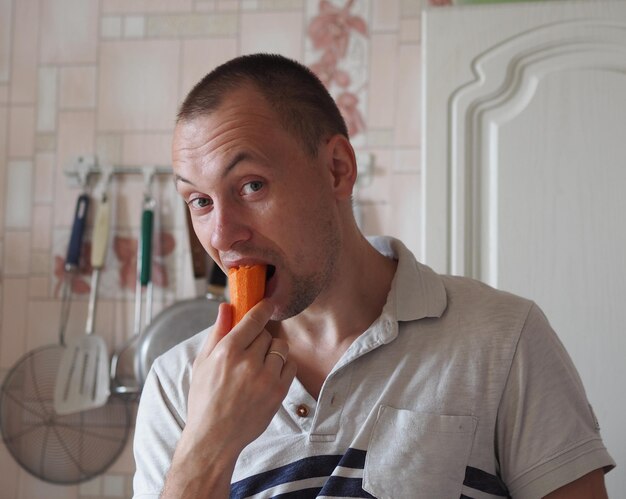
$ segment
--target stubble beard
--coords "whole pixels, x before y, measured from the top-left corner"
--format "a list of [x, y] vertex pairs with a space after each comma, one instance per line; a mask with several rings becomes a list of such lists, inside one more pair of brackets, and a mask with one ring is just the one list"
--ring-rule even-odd
[[325, 291], [329, 288], [336, 274], [336, 266], [341, 244], [338, 228], [332, 224], [328, 224], [322, 242], [323, 248], [318, 248], [324, 257], [319, 269], [305, 275], [298, 275], [290, 268], [284, 269], [287, 273], [286, 280], [291, 283], [291, 295], [284, 306], [279, 306], [275, 311], [272, 320], [281, 321], [296, 316], [305, 310]]

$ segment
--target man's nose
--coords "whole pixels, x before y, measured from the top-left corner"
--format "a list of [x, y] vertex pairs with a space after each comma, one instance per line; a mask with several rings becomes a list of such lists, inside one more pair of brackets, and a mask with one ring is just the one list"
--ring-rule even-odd
[[213, 216], [213, 220], [214, 224], [211, 236], [211, 246], [219, 251], [229, 251], [236, 243], [248, 240], [251, 236], [251, 232], [249, 227], [237, 211], [236, 207], [222, 207], [214, 209]]

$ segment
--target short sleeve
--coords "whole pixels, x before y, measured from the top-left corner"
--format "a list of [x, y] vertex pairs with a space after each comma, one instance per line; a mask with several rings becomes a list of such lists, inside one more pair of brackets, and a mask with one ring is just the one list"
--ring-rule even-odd
[[162, 383], [157, 370], [153, 365], [144, 385], [137, 415], [134, 443], [134, 453], [136, 468], [133, 483], [134, 499], [153, 498], [158, 498], [163, 488], [165, 477], [170, 467], [176, 445], [182, 433], [184, 423], [169, 394], [167, 384]]
[[598, 468], [603, 468], [607, 471], [615, 466], [602, 441], [597, 422], [588, 401], [580, 378], [568, 354], [540, 309], [533, 304], [520, 335], [498, 411], [497, 430], [497, 449], [500, 466], [500, 473], [513, 498], [527, 499], [542, 497], [555, 490]]

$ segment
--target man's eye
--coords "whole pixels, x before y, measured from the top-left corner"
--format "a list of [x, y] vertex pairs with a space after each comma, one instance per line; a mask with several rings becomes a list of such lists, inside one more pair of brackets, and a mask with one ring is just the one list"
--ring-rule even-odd
[[189, 206], [193, 208], [198, 209], [205, 208], [211, 206], [211, 200], [210, 198], [200, 197], [196, 197], [198, 198], [191, 199], [188, 203]]
[[242, 190], [243, 194], [250, 194], [258, 191], [261, 190], [264, 184], [262, 181], [252, 181], [245, 184], [244, 185]]

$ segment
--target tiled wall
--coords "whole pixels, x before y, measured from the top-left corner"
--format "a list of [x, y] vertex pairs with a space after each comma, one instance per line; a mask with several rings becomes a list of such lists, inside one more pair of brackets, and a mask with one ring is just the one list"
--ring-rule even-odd
[[[416, 252], [419, 246], [418, 214], [420, 177], [420, 0], [55, 0], [0, 0], [0, 381], [23, 354], [39, 346], [57, 342], [60, 314], [59, 286], [75, 201], [82, 188], [66, 173], [78, 155], [95, 155], [100, 162], [123, 166], [167, 165], [173, 122], [177, 106], [193, 84], [215, 65], [235, 55], [261, 51], [278, 52], [302, 61], [317, 71], [339, 102], [351, 128], [357, 152], [374, 156], [374, 168], [361, 181], [357, 195], [365, 233], [401, 236]], [[114, 206], [114, 225], [105, 269], [102, 274], [96, 329], [114, 349], [132, 334], [134, 257], [144, 183], [141, 175], [116, 176], [109, 190]], [[161, 244], [154, 266], [158, 278], [155, 311], [177, 298], [191, 296], [193, 290], [181, 202], [176, 197], [169, 178], [159, 175], [152, 188], [159, 207], [158, 226]], [[17, 465], [4, 446], [0, 446], [0, 499], [130, 497], [133, 466], [131, 445], [105, 474], [79, 486], [55, 486], [35, 479]], [[85, 327], [90, 268], [84, 264], [76, 284], [67, 334], [81, 334]], [[98, 176], [91, 176], [88, 188], [95, 198], [105, 187]]]

